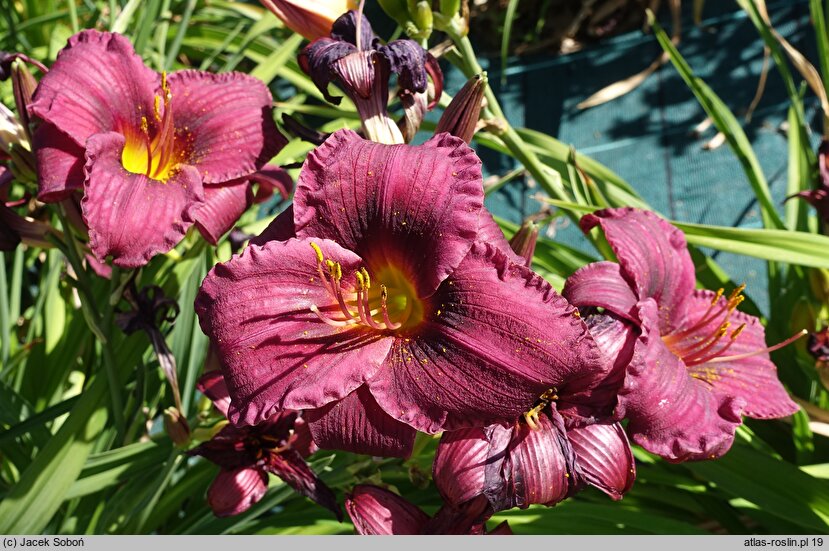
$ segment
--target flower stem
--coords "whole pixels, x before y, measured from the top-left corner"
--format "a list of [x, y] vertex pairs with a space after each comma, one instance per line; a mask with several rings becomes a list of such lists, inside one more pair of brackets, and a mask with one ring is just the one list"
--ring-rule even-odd
[[[484, 92], [487, 100], [487, 104], [484, 110], [484, 117], [494, 119], [498, 121], [488, 130], [501, 139], [514, 157], [525, 167], [548, 195], [563, 200], [571, 200], [557, 180], [550, 175], [549, 170], [512, 127], [507, 120], [491, 87], [487, 85]], [[468, 37], [449, 33], [459, 53], [465, 67], [461, 67], [468, 78], [481, 73], [483, 69], [478, 62], [472, 45]]]
[[[81, 260], [81, 255], [69, 224], [62, 209], [58, 209], [58, 215], [66, 237], [66, 242], [58, 245], [66, 256], [75, 273], [77, 287], [79, 294], [82, 313], [90, 330], [98, 340], [101, 347], [104, 366], [110, 388], [111, 403], [117, 434], [117, 439], [119, 443], [124, 434], [125, 424], [123, 412], [123, 403], [120, 393], [121, 385], [116, 368], [116, 364], [111, 341], [111, 323], [113, 307], [107, 302], [103, 321], [95, 306], [95, 301], [87, 275]], [[113, 271], [113, 280], [119, 272]]]

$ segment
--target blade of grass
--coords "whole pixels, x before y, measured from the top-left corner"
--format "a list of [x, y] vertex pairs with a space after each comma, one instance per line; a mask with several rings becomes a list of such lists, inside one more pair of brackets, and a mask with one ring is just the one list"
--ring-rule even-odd
[[501, 48], [500, 52], [501, 56], [501, 82], [502, 86], [506, 84], [507, 78], [506, 70], [507, 66], [507, 59], [509, 51], [509, 46], [510, 40], [519, 0], [509, 0], [506, 10], [502, 35]]
[[748, 139], [736, 118], [718, 96], [700, 78], [695, 76], [691, 68], [670, 40], [651, 12], [649, 12], [649, 19], [657, 39], [662, 47], [669, 55], [672, 62], [683, 79], [691, 90], [718, 130], [724, 134], [730, 147], [740, 162], [759, 203], [764, 226], [768, 228], [782, 229], [785, 227], [772, 199], [765, 176]]

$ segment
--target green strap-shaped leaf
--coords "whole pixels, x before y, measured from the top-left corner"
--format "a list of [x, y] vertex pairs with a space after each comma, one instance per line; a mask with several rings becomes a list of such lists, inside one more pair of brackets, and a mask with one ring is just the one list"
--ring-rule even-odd
[[685, 464], [689, 469], [716, 484], [719, 489], [735, 497], [744, 499], [754, 504], [765, 512], [821, 534], [829, 532], [829, 481], [819, 479], [809, 475], [792, 464], [744, 445], [737, 444], [719, 460]]
[[34, 534], [42, 532], [63, 501], [64, 497], [79, 475], [91, 451], [97, 437], [106, 424], [107, 412], [104, 399], [107, 393], [107, 380], [98, 376], [83, 394], [60, 429], [42, 450], [0, 504], [0, 533], [11, 534]]
[[718, 130], [723, 133], [730, 147], [740, 162], [759, 203], [765, 227], [780, 229], [785, 227], [771, 197], [768, 185], [759, 162], [744, 131], [734, 115], [716, 94], [700, 78], [695, 76], [691, 68], [673, 44], [670, 39], [655, 19], [650, 17], [656, 37], [663, 49], [669, 56], [680, 75], [691, 90]]

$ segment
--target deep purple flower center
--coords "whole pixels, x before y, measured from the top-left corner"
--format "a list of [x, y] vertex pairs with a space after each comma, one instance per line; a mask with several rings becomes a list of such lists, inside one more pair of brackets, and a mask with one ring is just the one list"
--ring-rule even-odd
[[151, 120], [146, 115], [141, 116], [140, 128], [129, 128], [124, 131], [126, 142], [122, 154], [122, 163], [125, 169], [132, 173], [145, 175], [155, 180], [166, 181], [174, 175], [179, 164], [184, 161], [187, 154], [187, 148], [181, 139], [177, 139], [175, 127], [173, 121], [172, 94], [168, 84], [166, 72], [162, 73], [161, 94], [154, 97], [154, 107]]
[[310, 310], [327, 324], [337, 327], [361, 326], [380, 331], [394, 331], [416, 327], [424, 318], [424, 303], [418, 298], [415, 287], [402, 270], [390, 264], [380, 267], [373, 279], [366, 266], [354, 271], [355, 285], [346, 287], [343, 282], [343, 276], [341, 263], [325, 258], [317, 243], [310, 243], [316, 255], [318, 273], [322, 284], [332, 299], [332, 306], [313, 305]]

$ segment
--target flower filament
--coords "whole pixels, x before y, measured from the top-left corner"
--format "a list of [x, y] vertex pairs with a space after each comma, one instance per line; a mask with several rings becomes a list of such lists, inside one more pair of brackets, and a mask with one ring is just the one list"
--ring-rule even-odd
[[[741, 292], [746, 288], [744, 283], [733, 290], [726, 300], [723, 300], [724, 289], [718, 289], [708, 308], [696, 322], [685, 328], [661, 337], [669, 349], [685, 363], [686, 367], [691, 367], [706, 363], [722, 363], [751, 357], [776, 350], [793, 342], [807, 332], [803, 331], [776, 345], [742, 354], [728, 356], [724, 355], [736, 341], [747, 325], [743, 322], [729, 333], [731, 325], [730, 316], [745, 299]], [[712, 331], [710, 325], [719, 320]], [[699, 334], [709, 326], [708, 333]], [[728, 335], [727, 342], [721, 342]]]
[[[366, 268], [362, 267], [354, 272], [355, 285], [351, 289], [344, 288], [342, 268], [339, 262], [325, 258], [319, 246], [312, 242], [311, 246], [316, 255], [317, 271], [327, 292], [337, 304], [337, 309], [332, 312], [324, 312], [316, 305], [312, 305], [310, 309], [323, 322], [336, 327], [343, 327], [359, 325], [380, 331], [389, 330], [397, 330], [405, 326], [410, 326], [422, 319], [422, 306], [414, 293], [414, 288], [406, 281], [401, 282], [399, 277], [392, 277], [396, 284], [392, 288], [395, 292], [392, 296], [386, 284], [373, 285], [371, 276]], [[390, 267], [384, 271], [393, 275], [398, 271]]]

